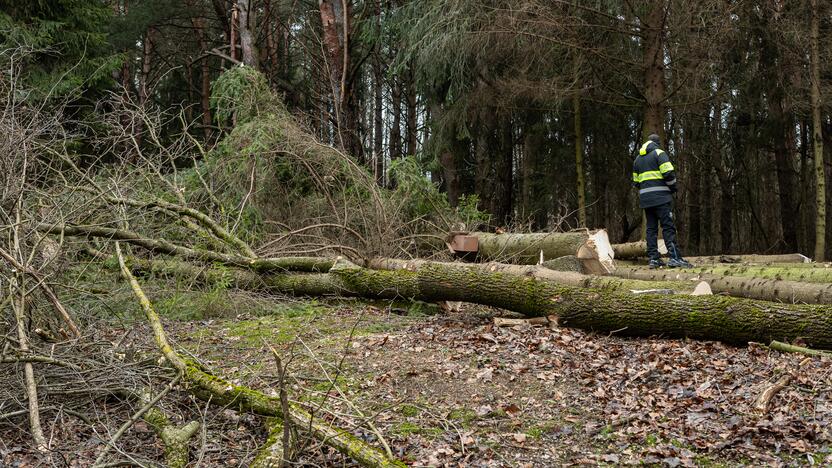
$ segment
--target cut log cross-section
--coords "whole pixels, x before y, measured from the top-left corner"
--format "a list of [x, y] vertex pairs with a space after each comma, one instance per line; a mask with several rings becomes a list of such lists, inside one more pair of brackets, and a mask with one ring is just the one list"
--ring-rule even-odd
[[460, 248], [459, 252], [470, 252], [475, 248], [479, 259], [486, 261], [500, 261], [521, 264], [536, 264], [561, 257], [575, 255], [583, 265], [584, 272], [594, 274], [607, 274], [614, 270], [614, 253], [605, 230], [583, 231], [556, 233], [531, 233], [527, 234], [511, 233], [498, 234], [479, 232], [455, 235], [449, 245]]

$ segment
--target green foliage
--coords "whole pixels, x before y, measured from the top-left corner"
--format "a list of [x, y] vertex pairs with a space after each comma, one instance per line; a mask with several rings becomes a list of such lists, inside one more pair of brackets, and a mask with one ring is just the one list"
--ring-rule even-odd
[[215, 110], [215, 118], [221, 123], [235, 116], [238, 124], [247, 122], [265, 110], [273, 111], [277, 108], [282, 108], [282, 104], [270, 90], [265, 76], [249, 66], [240, 65], [232, 68], [221, 74], [212, 84], [211, 105]]
[[86, 91], [102, 91], [112, 84], [111, 72], [119, 66], [123, 58], [113, 53], [107, 42], [106, 29], [113, 13], [104, 2], [83, 0], [0, 0], [0, 50], [29, 50], [23, 66], [24, 86], [31, 89], [33, 97], [39, 100], [46, 98], [78, 98]]
[[461, 224], [467, 227], [471, 227], [487, 223], [490, 215], [481, 211], [477, 207], [479, 199], [476, 195], [462, 196], [456, 208], [451, 207], [446, 195], [429, 179], [415, 157], [409, 156], [392, 162], [390, 170], [391, 176], [396, 182], [395, 197], [401, 201], [403, 210], [408, 218], [415, 219], [421, 218], [433, 222], [443, 222], [449, 226]]

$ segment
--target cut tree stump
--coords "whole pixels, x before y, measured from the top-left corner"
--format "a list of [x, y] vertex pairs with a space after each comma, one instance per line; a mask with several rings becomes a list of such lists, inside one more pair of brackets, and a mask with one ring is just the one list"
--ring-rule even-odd
[[479, 259], [486, 261], [495, 261], [531, 265], [566, 256], [574, 255], [580, 260], [586, 273], [599, 274], [607, 274], [614, 270], [614, 254], [606, 232], [604, 229], [592, 232], [588, 231], [519, 234], [521, 233], [504, 233], [500, 234], [477, 232], [455, 235], [449, 245], [464, 246], [460, 253], [469, 253], [475, 244]]
[[[619, 278], [637, 279], [651, 281], [670, 281], [701, 280], [707, 282], [715, 293], [723, 293], [733, 296], [789, 303], [832, 304], [832, 284], [826, 283], [815, 283], [761, 278], [749, 276], [735, 276], [706, 273], [698, 273], [698, 271], [709, 271], [715, 269], [687, 269], [683, 270], [663, 269], [650, 270], [643, 268], [636, 268], [619, 266], [613, 274]], [[799, 268], [798, 272], [809, 272], [813, 270]], [[832, 271], [819, 270], [824, 273], [832, 274]]]

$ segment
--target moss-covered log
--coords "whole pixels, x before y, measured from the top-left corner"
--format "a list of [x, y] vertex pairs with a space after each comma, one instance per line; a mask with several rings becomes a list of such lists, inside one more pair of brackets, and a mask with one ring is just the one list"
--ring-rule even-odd
[[[200, 426], [199, 422], [195, 421], [190, 422], [181, 427], [176, 427], [162, 410], [154, 406], [145, 413], [143, 418], [153, 429], [163, 442], [164, 446], [164, 453], [166, 465], [170, 468], [184, 468], [188, 465], [189, 457], [189, 451], [188, 442], [193, 437]], [[140, 395], [140, 400], [143, 404], [147, 404], [152, 400], [149, 391], [145, 390]]]
[[528, 316], [556, 315], [563, 326], [638, 336], [654, 335], [723, 341], [727, 343], [744, 344], [750, 341], [766, 342], [802, 338], [808, 345], [820, 348], [832, 348], [832, 308], [815, 305], [794, 305], [723, 296], [636, 295], [567, 286], [526, 276], [472, 269], [450, 268], [444, 265], [427, 263], [415, 271], [398, 270], [390, 271], [372, 270], [339, 263], [329, 273], [338, 276], [346, 288], [363, 296], [376, 297], [393, 293], [405, 297], [428, 301], [448, 300], [478, 303], [520, 312]]
[[[356, 296], [388, 299], [403, 298], [427, 301], [461, 301], [503, 308], [530, 316], [557, 316], [562, 326], [639, 336], [655, 335], [715, 340], [736, 344], [750, 342], [790, 341], [800, 338], [810, 346], [821, 348], [832, 348], [832, 308], [818, 305], [796, 305], [725, 296], [635, 295], [631, 293], [571, 286], [508, 271], [490, 271], [486, 268], [461, 267], [435, 262], [423, 262], [414, 270], [401, 269], [379, 270], [358, 267], [347, 262], [339, 262], [326, 274], [310, 275], [270, 274], [257, 281], [254, 273], [246, 272], [252, 284], [271, 290], [282, 285], [291, 285], [293, 292], [299, 293], [307, 283], [305, 277], [315, 278], [311, 283], [317, 291]], [[273, 284], [270, 277], [283, 277]]]
[[[832, 304], [832, 283], [816, 283], [760, 278], [753, 275], [745, 276], [729, 276], [707, 273], [691, 273], [691, 270], [652, 270], [641, 268], [623, 267], [619, 266], [613, 275], [623, 278], [657, 281], [702, 280], [707, 282], [715, 293], [724, 293], [733, 296], [789, 303]], [[801, 272], [809, 272], [814, 271], [809, 269], [797, 269]], [[704, 271], [713, 269], [701, 269], [696, 271]]]
[[713, 265], [684, 270], [687, 273], [693, 273], [705, 275], [741, 277], [812, 283], [832, 283], [832, 268], [810, 268], [800, 267], [794, 268], [783, 265], [774, 266], [728, 265]]
[[580, 273], [584, 273], [583, 266], [581, 262], [573, 255], [559, 257], [551, 260], [547, 260], [540, 264], [542, 266], [549, 269], [559, 271], [570, 271]]

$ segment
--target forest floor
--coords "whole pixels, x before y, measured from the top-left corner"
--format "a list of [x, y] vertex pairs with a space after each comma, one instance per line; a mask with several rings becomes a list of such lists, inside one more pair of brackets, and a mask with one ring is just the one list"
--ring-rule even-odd
[[[288, 397], [308, 403], [315, 411], [377, 445], [381, 434], [394, 455], [415, 466], [528, 466], [650, 464], [669, 466], [831, 465], [832, 360], [771, 352], [763, 346], [730, 347], [714, 342], [621, 338], [547, 326], [494, 327], [492, 318], [505, 312], [467, 304], [458, 312], [440, 313], [436, 306], [416, 303], [410, 305], [265, 297], [228, 291], [173, 292], [152, 286], [147, 287], [174, 342], [229, 379], [274, 394], [279, 383], [270, 345], [288, 362]], [[189, 399], [184, 392], [172, 392], [165, 405], [175, 420], [198, 419], [206, 429], [192, 441], [192, 458], [205, 466], [247, 466], [266, 437], [263, 420]], [[79, 422], [45, 422], [63, 462], [50, 464], [88, 467], [107, 432], [111, 433], [136, 409], [117, 402], [102, 402], [95, 431]], [[122, 285], [114, 293], [100, 297], [99, 306], [123, 315], [104, 333], [131, 353], [155, 355], [150, 333]], [[139, 421], [120, 442], [121, 457], [161, 461], [162, 447], [148, 426]], [[23, 448], [27, 442], [12, 440], [15, 433], [0, 425], [0, 466], [26, 465], [44, 461]], [[752, 409], [755, 398], [787, 371], [793, 374], [792, 384], [776, 395], [766, 415]], [[300, 460], [308, 465], [349, 466], [349, 462], [325, 449], [307, 446]]]

